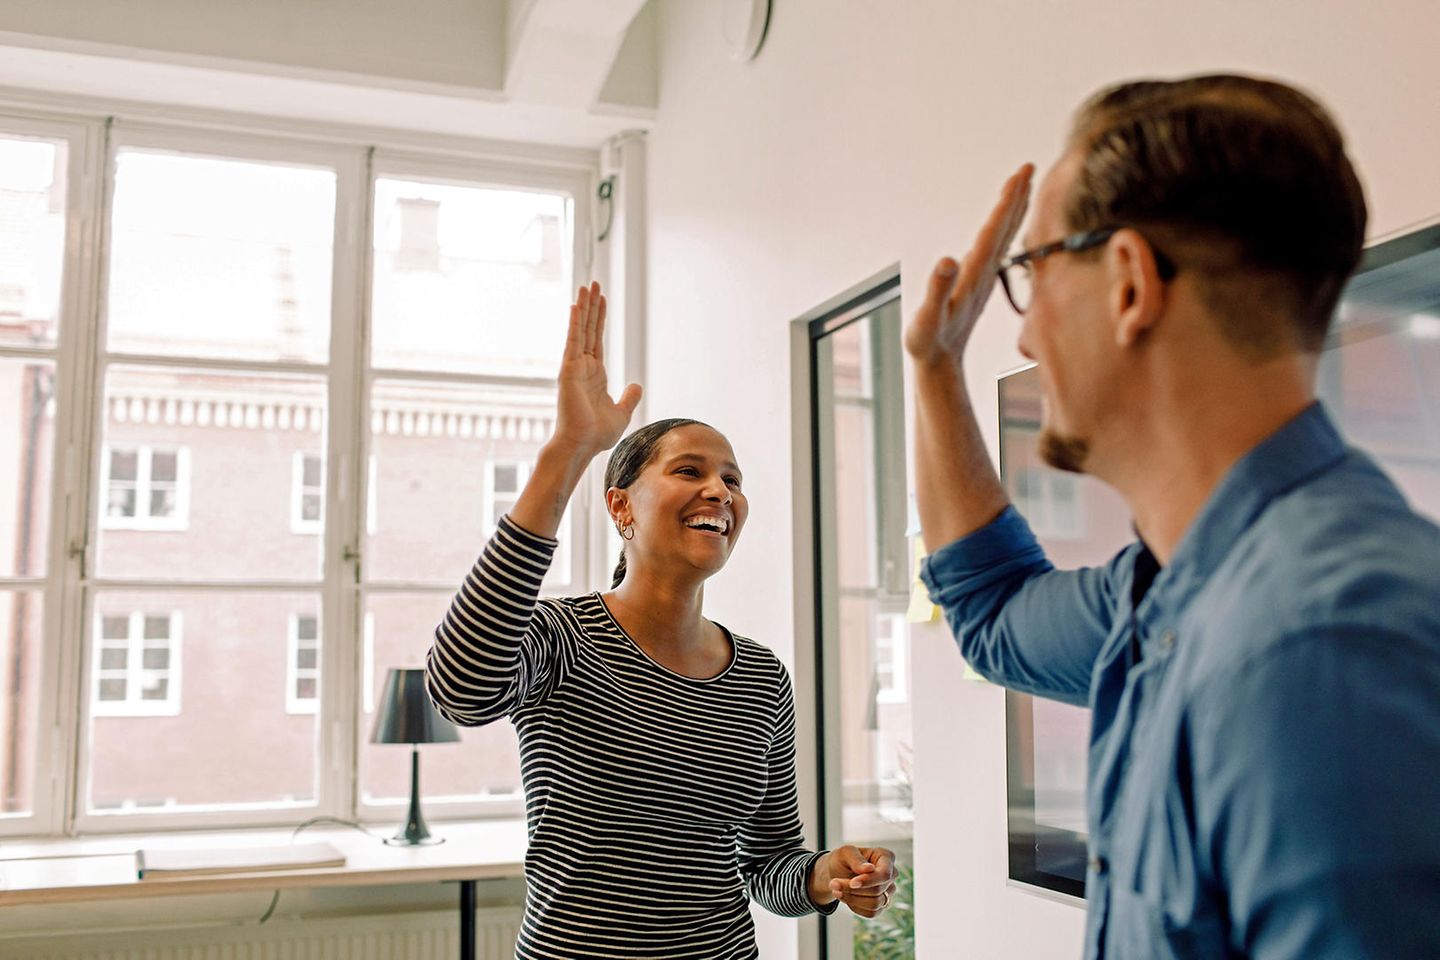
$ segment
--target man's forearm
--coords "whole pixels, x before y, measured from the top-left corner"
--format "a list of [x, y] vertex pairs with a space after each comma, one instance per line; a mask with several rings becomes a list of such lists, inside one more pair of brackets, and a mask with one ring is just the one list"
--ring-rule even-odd
[[916, 420], [915, 425], [917, 505], [927, 551], [933, 551], [988, 524], [1010, 503], [990, 460], [960, 370], [948, 364], [932, 365], [916, 364], [915, 371]]

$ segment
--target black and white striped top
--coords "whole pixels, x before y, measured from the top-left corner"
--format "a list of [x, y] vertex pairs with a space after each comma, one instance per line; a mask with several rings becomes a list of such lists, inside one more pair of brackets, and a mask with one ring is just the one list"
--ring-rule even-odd
[[794, 752], [794, 703], [788, 674], [773, 653], [751, 640], [732, 635], [734, 656], [726, 671], [706, 681], [685, 677], [651, 660], [621, 629], [598, 595], [536, 600], [557, 542], [525, 531], [506, 517], [439, 624], [427, 664], [429, 692], [442, 714], [463, 725], [482, 725], [508, 714], [518, 730], [527, 806], [526, 907], [517, 949], [519, 958], [757, 958], [749, 896], [780, 916], [801, 916], [817, 910], [807, 894], [807, 873], [818, 854], [804, 849], [798, 812]]

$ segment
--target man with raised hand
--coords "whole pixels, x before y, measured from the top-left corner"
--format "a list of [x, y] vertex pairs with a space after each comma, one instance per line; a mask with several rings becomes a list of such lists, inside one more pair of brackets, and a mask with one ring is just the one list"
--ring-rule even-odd
[[[1003, 260], [1025, 217], [1033, 168], [1018, 170], [964, 260], [941, 259], [905, 338], [915, 371], [917, 487], [928, 558], [921, 574], [974, 670], [1016, 690], [1090, 707], [1086, 958], [1440, 958], [1440, 530], [1414, 512], [1368, 456], [1348, 447], [1314, 397], [1317, 362], [1339, 296], [1360, 255], [1367, 215], [1361, 188], [1332, 119], [1311, 97], [1283, 84], [1236, 75], [1123, 84], [1096, 95], [1079, 110], [1061, 158], [1040, 183], [1020, 253]], [[998, 279], [1023, 321], [1019, 349], [1037, 362], [1045, 400], [1040, 452], [1053, 467], [1090, 474], [1113, 486], [1130, 505], [1138, 540], [1101, 568], [1055, 571], [992, 469], [966, 390], [963, 351]]]

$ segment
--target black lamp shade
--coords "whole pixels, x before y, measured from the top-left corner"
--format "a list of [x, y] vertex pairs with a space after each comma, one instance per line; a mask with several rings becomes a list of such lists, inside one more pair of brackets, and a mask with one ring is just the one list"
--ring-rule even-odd
[[372, 743], [405, 744], [455, 742], [459, 740], [459, 733], [455, 726], [436, 711], [425, 689], [425, 670], [417, 668], [390, 668], [388, 673], [371, 738]]

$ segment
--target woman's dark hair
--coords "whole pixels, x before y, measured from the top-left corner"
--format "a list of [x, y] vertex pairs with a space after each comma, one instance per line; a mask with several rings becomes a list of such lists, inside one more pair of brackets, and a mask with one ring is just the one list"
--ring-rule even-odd
[[[662, 438], [672, 430], [689, 425], [710, 426], [698, 420], [682, 418], [669, 418], [650, 423], [632, 432], [613, 448], [607, 463], [604, 480], [606, 490], [613, 488], [625, 489], [631, 486], [653, 459]], [[624, 578], [626, 570], [626, 560], [623, 544], [610, 588], [618, 587]]]

